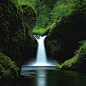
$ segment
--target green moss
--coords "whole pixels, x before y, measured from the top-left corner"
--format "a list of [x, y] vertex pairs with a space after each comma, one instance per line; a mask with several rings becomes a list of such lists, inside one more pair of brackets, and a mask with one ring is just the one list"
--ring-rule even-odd
[[34, 34], [42, 35], [46, 30], [45, 28], [35, 29], [34, 27], [33, 31], [33, 35]]
[[[58, 25], [56, 25], [57, 23], [53, 23], [45, 29], [45, 32], [43, 32], [43, 35], [45, 35], [46, 34], [47, 35], [47, 34], [50, 35], [51, 31]], [[48, 33], [49, 33], [49, 34]]]
[[62, 0], [58, 0], [54, 6], [53, 10], [51, 12], [52, 17], [51, 15], [51, 17], [53, 21], [53, 22], [57, 22], [60, 18], [66, 15], [66, 16], [72, 14], [70, 13], [74, 10], [76, 3], [72, 0], [68, 1], [70, 0], [66, 0], [65, 2]]
[[62, 68], [62, 64], [61, 66], [56, 60], [54, 63], [55, 66], [56, 64], [57, 68], [61, 69]]
[[[46, 43], [45, 42], [46, 46], [46, 51], [48, 56], [52, 56], [53, 57], [57, 60], [62, 62], [68, 59], [73, 57], [74, 53], [74, 51], [78, 49], [79, 46], [78, 41], [83, 40], [85, 40], [86, 38], [86, 33], [85, 35], [86, 29], [85, 30], [86, 26], [86, 16], [85, 18], [86, 12], [86, 4], [85, 6], [86, 2], [85, 4], [84, 1], [73, 1], [75, 0], [71, 1], [71, 0], [68, 2], [69, 1], [67, 0], [67, 2], [66, 4], [63, 0], [58, 0], [57, 3], [58, 3], [57, 6], [55, 5], [55, 10], [56, 8], [55, 12], [52, 10], [54, 12], [52, 12], [53, 17], [52, 15], [53, 21], [54, 20], [56, 20], [56, 21], [52, 23], [45, 32], [44, 34], [48, 35], [47, 36], [46, 41], [45, 39]], [[68, 3], [68, 7], [69, 7], [68, 10], [66, 8], [67, 6]], [[57, 14], [55, 15], [53, 15], [53, 14], [56, 13], [57, 11]], [[69, 9], [71, 9], [71, 12], [68, 12], [70, 11]], [[53, 23], [56, 25], [54, 27]], [[59, 6], [61, 5], [62, 7]], [[65, 5], [66, 7], [64, 7]], [[60, 11], [59, 9], [60, 7]], [[56, 47], [53, 47], [54, 46]]]
[[34, 5], [35, 1], [29, 2], [31, 1], [23, 0], [17, 0], [18, 4], [20, 7], [20, 8], [22, 11], [23, 13], [23, 9], [21, 7], [22, 5], [26, 5], [32, 8], [35, 12], [36, 14], [35, 6]]
[[[50, 33], [52, 29], [51, 28], [52, 28], [54, 27], [52, 27], [55, 22], [56, 24], [61, 21], [62, 17], [67, 16], [69, 16], [74, 10], [75, 12], [76, 6], [79, 2], [74, 0], [65, 0], [65, 2], [62, 0], [57, 0], [59, 1], [53, 0], [54, 1], [49, 0], [51, 1], [39, 2], [38, 0], [37, 4], [40, 4], [38, 3], [43, 4], [41, 6], [39, 5], [40, 6], [36, 5], [39, 6], [35, 9], [37, 10], [39, 14], [37, 15], [39, 15], [35, 24], [34, 30], [35, 29], [46, 28], [45, 34], [46, 32], [47, 34], [47, 30], [48, 32], [50, 28], [50, 30]], [[38, 33], [36, 32], [38, 31], [39, 34], [39, 30], [37, 30], [34, 32]], [[42, 12], [39, 11], [42, 10]], [[52, 1], [52, 6], [51, 4]], [[37, 27], [39, 28], [36, 28]]]
[[34, 11], [30, 6], [23, 4], [21, 6], [19, 5], [17, 0], [7, 0], [6, 2], [2, 1], [0, 1], [0, 11], [1, 9], [0, 20], [1, 20], [0, 23], [0, 28], [1, 26], [0, 33], [0, 50], [4, 52], [5, 55], [7, 55], [19, 65], [17, 66], [20, 66], [22, 62], [31, 57], [35, 57], [36, 47], [36, 41], [34, 37], [33, 38], [32, 29], [35, 22], [36, 16], [36, 15]]
[[18, 73], [20, 70], [18, 66], [17, 68], [17, 66], [14, 61], [13, 61], [8, 57], [2, 53], [0, 53], [0, 70], [1, 68], [0, 75], [3, 77], [7, 77], [14, 78], [12, 77], [17, 76], [18, 78]]
[[[69, 59], [63, 62], [62, 65], [59, 66], [59, 68], [64, 69], [69, 69], [73, 70], [84, 71], [85, 67], [86, 68], [85, 64], [86, 60], [86, 42], [85, 40], [82, 46], [80, 46], [80, 47], [77, 54], [72, 58]], [[55, 61], [56, 65], [59, 65], [56, 63]]]
[[18, 74], [20, 70], [18, 66], [17, 68], [17, 66], [14, 61], [13, 61], [8, 57], [2, 53], [0, 51], [0, 75], [2, 78], [7, 77], [8, 78], [12, 78], [16, 76], [18, 77], [19, 75]]

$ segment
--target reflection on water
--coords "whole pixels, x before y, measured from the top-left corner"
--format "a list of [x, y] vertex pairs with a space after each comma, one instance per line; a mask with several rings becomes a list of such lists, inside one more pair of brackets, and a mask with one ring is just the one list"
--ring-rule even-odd
[[4, 81], [4, 84], [3, 82], [2, 84], [3, 81], [0, 81], [0, 86], [86, 86], [86, 74], [79, 73], [74, 71], [69, 71], [65, 70], [67, 71], [63, 70], [50, 70], [38, 69], [40, 70], [36, 69], [38, 70], [26, 70], [28, 71], [24, 70], [22, 72], [22, 76], [24, 76], [24, 77], [18, 80], [12, 80], [14, 81], [7, 80], [9, 81]]
[[46, 86], [46, 71], [44, 70], [37, 70], [37, 86]]

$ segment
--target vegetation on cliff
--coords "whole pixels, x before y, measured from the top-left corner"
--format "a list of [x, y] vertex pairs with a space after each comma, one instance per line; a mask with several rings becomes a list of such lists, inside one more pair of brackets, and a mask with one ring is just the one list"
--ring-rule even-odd
[[52, 11], [53, 7], [57, 0], [52, 0], [54, 1], [50, 0], [41, 0], [43, 1], [39, 0], [36, 0], [36, 5], [35, 6], [37, 13], [37, 19], [35, 25], [33, 29], [33, 33], [36, 34], [42, 35], [46, 30], [46, 27], [50, 25], [51, 23], [52, 25], [52, 21], [50, 12]]
[[[33, 36], [33, 34], [47, 35], [46, 42], [46, 49], [48, 57], [53, 57], [57, 60], [63, 62], [64, 62], [61, 66], [58, 64], [60, 68], [65, 69], [70, 69], [77, 70], [82, 69], [83, 65], [85, 65], [85, 50], [86, 41], [83, 44], [80, 48], [75, 56], [74, 55], [75, 50], [77, 50], [78, 49], [80, 44], [77, 43], [82, 40], [86, 40], [86, 36], [85, 32], [86, 32], [86, 8], [86, 0], [4, 0], [0, 1], [0, 28], [0, 52], [1, 52], [0, 55], [1, 60], [0, 63], [0, 74], [1, 78], [4, 77], [11, 77], [11, 79], [14, 73], [14, 75], [18, 75], [18, 70], [14, 67], [18, 67], [13, 63], [16, 63], [19, 67], [23, 61], [25, 61], [30, 58], [36, 56], [36, 46], [37, 44], [35, 39]], [[6, 66], [5, 64], [3, 65], [4, 62], [6, 61]]]
[[[46, 49], [48, 57], [53, 57], [57, 60], [63, 62], [62, 67], [64, 69], [69, 69], [78, 70], [86, 68], [82, 66], [86, 65], [85, 64], [85, 49], [82, 48], [85, 47], [85, 43], [84, 41], [83, 47], [80, 48], [77, 54], [77, 55], [74, 56], [74, 51], [78, 49], [80, 44], [77, 42], [84, 40], [86, 40], [86, 33], [85, 35], [86, 29], [86, 15], [86, 0], [56, 0], [49, 0], [51, 1], [41, 0], [43, 1], [38, 0], [38, 4], [36, 9], [38, 13], [38, 17], [36, 23], [35, 22], [35, 27], [33, 29], [33, 33], [37, 34], [46, 35], [47, 35], [46, 42]], [[49, 3], [52, 2], [52, 5]], [[60, 65], [59, 67], [61, 67]], [[67, 60], [68, 59], [70, 60]], [[66, 60], [68, 61], [65, 61]]]
[[50, 56], [51, 58], [51, 56], [58, 60], [63, 62], [65, 60], [73, 57], [74, 53], [74, 51], [78, 49], [79, 47], [78, 41], [85, 40], [86, 38], [86, 33], [85, 35], [86, 29], [85, 30], [86, 26], [86, 19], [85, 14], [86, 16], [86, 9], [85, 11], [86, 6], [83, 0], [83, 2], [78, 1], [80, 2], [77, 1], [75, 7], [74, 9], [73, 7], [73, 11], [70, 14], [63, 16], [62, 17], [60, 20], [55, 23], [52, 24], [46, 32], [45, 34], [48, 33], [48, 35], [46, 39], [46, 47], [48, 56]]
[[[37, 0], [35, 4], [36, 4], [35, 7], [37, 12], [38, 18], [37, 16], [37, 20], [33, 29], [33, 33], [42, 35], [46, 30], [47, 28], [47, 30], [51, 28], [49, 28], [50, 26], [51, 25], [54, 23], [57, 23], [58, 21], [58, 24], [60, 20], [61, 22], [62, 17], [67, 16], [68, 16], [74, 11], [78, 8], [76, 7], [81, 7], [81, 1], [79, 0], [44, 0], [40, 1], [42, 0]], [[86, 4], [84, 2], [86, 1], [82, 1], [82, 3]]]
[[[23, 60], [25, 60], [28, 56], [28, 58], [31, 57], [35, 56], [36, 46], [35, 47], [36, 41], [34, 37], [33, 38], [32, 29], [33, 25], [34, 27], [35, 17], [36, 19], [35, 13], [31, 7], [26, 6], [28, 5], [23, 5], [20, 7], [19, 8], [18, 4], [16, 0], [16, 4], [10, 0], [6, 0], [8, 1], [2, 2], [0, 4], [0, 11], [1, 9], [0, 20], [1, 20], [0, 23], [0, 28], [1, 26], [0, 33], [0, 41], [1, 39], [0, 44], [1, 45], [0, 48], [2, 52], [3, 52], [10, 57], [15, 61], [18, 63], [16, 64], [21, 64]], [[22, 12], [20, 9], [20, 8], [23, 10]], [[35, 54], [30, 54], [33, 52]], [[17, 8], [16, 6], [17, 3]]]
[[[20, 67], [22, 63], [23, 62], [32, 57], [35, 57], [36, 49], [36, 41], [34, 37], [33, 36], [32, 29], [34, 26], [35, 21], [36, 19], [36, 15], [35, 11], [31, 8], [32, 7], [25, 4], [19, 5], [18, 1], [16, 0], [1, 0], [0, 3], [0, 28], [1, 26], [0, 31], [0, 52], [2, 52], [7, 56], [9, 57], [8, 61], [9, 59], [8, 66], [9, 64], [9, 63], [13, 61], [16, 63], [18, 67]], [[9, 74], [13, 69], [11, 71], [11, 68], [5, 69], [5, 65], [6, 66], [5, 64], [3, 68], [3, 64], [0, 60], [0, 66], [2, 69], [0, 73], [2, 77], [3, 75], [3, 74], [7, 73], [7, 75], [8, 77], [12, 75], [13, 77], [13, 74], [9, 75]], [[11, 61], [10, 61], [10, 57], [13, 60]], [[4, 60], [4, 63], [5, 63], [6, 60]], [[2, 58], [4, 59], [4, 57]], [[5, 72], [6, 70], [7, 72]]]
[[18, 67], [17, 66], [14, 61], [13, 61], [8, 57], [7, 56], [0, 52], [0, 79], [6, 78], [10, 77], [8, 78], [12, 79], [19, 76], [20, 68]]
[[79, 50], [76, 50], [75, 55], [74, 57], [67, 60], [62, 63], [62, 65], [58, 64], [55, 60], [55, 63], [53, 63], [59, 67], [57, 68], [64, 69], [68, 69], [66, 70], [70, 69], [68, 70], [74, 70], [78, 71], [85, 72], [86, 67], [85, 63], [86, 65], [86, 41], [81, 41], [82, 45], [80, 46]]

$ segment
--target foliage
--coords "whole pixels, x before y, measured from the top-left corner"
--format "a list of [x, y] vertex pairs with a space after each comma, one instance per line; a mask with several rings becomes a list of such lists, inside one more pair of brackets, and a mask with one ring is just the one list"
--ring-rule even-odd
[[[77, 54], [72, 58], [69, 59], [63, 62], [61, 66], [58, 68], [65, 69], [69, 69], [81, 71], [84, 71], [85, 67], [86, 68], [85, 64], [86, 60], [86, 42], [85, 40], [82, 46], [80, 46], [80, 47]], [[59, 64], [55, 62], [56, 66], [57, 65]]]
[[[36, 33], [37, 35], [37, 31], [38, 31], [38, 34], [41, 29], [44, 28], [47, 30], [47, 28], [48, 28], [54, 23], [60, 22], [64, 16], [68, 17], [70, 15], [75, 11], [79, 9], [80, 7], [81, 9], [83, 4], [84, 8], [86, 4], [86, 0], [81, 1], [79, 0], [42, 0], [44, 1], [37, 0], [35, 4], [35, 6], [38, 18], [37, 16], [37, 20], [34, 27]], [[82, 10], [80, 10], [82, 13], [83, 8]], [[39, 29], [40, 29], [39, 32], [38, 29]]]
[[17, 66], [14, 61], [13, 61], [8, 57], [2, 53], [0, 51], [0, 75], [3, 79], [5, 77], [9, 78], [13, 78], [15, 76], [19, 76], [18, 73], [20, 70], [18, 66], [17, 68]]
[[[36, 3], [36, 7], [35, 5], [37, 13], [37, 20], [33, 29], [35, 29], [36, 32], [37, 34], [38, 28], [39, 30], [41, 32], [40, 30], [46, 28], [45, 29], [47, 28], [46, 27], [50, 25], [52, 21], [50, 20], [50, 16], [49, 12], [51, 11], [51, 7], [48, 7], [47, 2], [48, 1], [42, 1], [38, 0]], [[49, 2], [49, 4], [50, 4], [50, 3]], [[41, 28], [42, 29], [40, 29], [40, 28]], [[43, 31], [44, 31], [45, 30], [43, 30]], [[43, 33], [44, 32], [42, 32], [42, 33]], [[43, 34], [41, 34], [41, 35], [42, 35]], [[37, 31], [36, 31], [36, 30], [37, 30]], [[39, 32], [38, 32], [38, 33], [39, 33]]]
[[[34, 37], [33, 38], [32, 29], [32, 25], [33, 27], [35, 22], [36, 16], [36, 15], [33, 9], [35, 8], [32, 9], [32, 5], [34, 5], [29, 3], [31, 2], [28, 2], [28, 0], [27, 1], [27, 3], [25, 0], [21, 0], [22, 1], [18, 2], [19, 0], [0, 0], [0, 28], [1, 26], [0, 31], [0, 51], [4, 53], [0, 53], [0, 78], [8, 77], [6, 78], [12, 78], [17, 76], [18, 78], [18, 72], [19, 74], [20, 70], [19, 68], [22, 63], [28, 59], [28, 58], [33, 57], [35, 56], [36, 48], [36, 41]], [[28, 6], [29, 5], [31, 6]], [[8, 56], [10, 57], [7, 57]]]
[[11, 69], [8, 69], [3, 71], [1, 70], [2, 73], [2, 77], [8, 77], [12, 78], [14, 77], [10, 74], [12, 74], [10, 70]]
[[66, 15], [72, 14], [70, 13], [73, 11], [75, 4], [73, 1], [69, 2], [70, 1], [66, 1], [64, 2], [63, 0], [59, 0], [59, 2], [58, 0], [54, 6], [53, 10], [50, 12], [51, 16], [51, 20], [52, 18], [53, 22], [56, 22], [61, 18]]
[[62, 67], [56, 60], [54, 63], [55, 66], [56, 64], [57, 68], [61, 69]]
[[45, 24], [48, 24], [49, 20], [50, 19], [46, 16], [48, 15], [40, 14], [37, 20], [34, 28], [37, 27], [41, 28], [39, 27], [43, 28], [47, 28], [44, 26], [48, 26]]
[[[33, 53], [34, 50], [34, 53], [35, 53], [36, 49], [36, 43], [35, 45], [36, 41], [34, 37], [33, 38], [32, 30], [32, 26], [34, 25], [36, 17], [34, 10], [30, 7], [26, 5], [22, 4], [24, 5], [20, 7], [17, 2], [17, 0], [16, 0], [13, 2], [10, 0], [8, 0], [6, 4], [6, 2], [1, 3], [1, 0], [0, 3], [0, 12], [1, 10], [0, 19], [0, 28], [1, 26], [0, 33], [0, 49], [3, 53], [4, 52], [5, 55], [7, 55], [20, 66], [22, 62], [26, 60], [28, 56], [29, 58], [34, 56], [31, 56], [34, 55], [35, 57], [35, 54], [34, 54], [30, 54]], [[18, 5], [16, 8], [15, 4], [17, 4]], [[22, 9], [23, 11], [20, 10]]]
[[33, 34], [43, 35], [42, 34], [44, 33], [46, 29], [45, 28], [42, 28], [38, 29], [33, 29]]
[[[50, 25], [48, 28], [47, 26], [48, 30], [47, 28], [44, 34], [48, 35], [47, 36], [46, 40], [44, 41], [46, 41], [45, 45], [46, 43], [46, 50], [48, 57], [51, 56], [55, 58], [57, 60], [62, 62], [68, 59], [73, 57], [74, 53], [74, 51], [78, 49], [79, 46], [78, 41], [83, 40], [85, 40], [86, 38], [86, 33], [85, 35], [86, 29], [85, 30], [86, 26], [86, 3], [77, 1], [78, 2], [73, 3], [75, 2], [72, 3], [76, 5], [72, 8], [72, 9], [71, 13], [67, 15], [63, 14], [61, 18], [59, 20], [57, 19], [55, 23]], [[62, 4], [65, 5], [67, 4], [67, 3]], [[57, 18], [59, 14], [60, 13], [58, 13]], [[51, 13], [54, 14], [54, 13], [55, 12]], [[62, 3], [63, 3], [62, 1], [61, 5]], [[58, 5], [60, 5], [59, 3]], [[65, 8], [64, 10], [66, 10]], [[54, 41], [55, 40], [57, 41]], [[53, 47], [54, 46], [56, 47]]]
[[[36, 14], [35, 5], [34, 7], [35, 3], [35, 0], [30, 1], [32, 0], [17, 0], [19, 6], [21, 7], [22, 5], [26, 5], [32, 8], [35, 12]], [[23, 12], [22, 8], [21, 9]]]
[[[41, 6], [40, 4], [36, 9], [38, 13], [38, 17], [36, 22], [35, 25], [34, 30], [35, 28], [36, 34], [39, 28], [40, 30], [39, 31], [43, 28], [45, 28], [47, 31], [47, 27], [48, 28], [54, 23], [60, 22], [62, 18], [62, 17], [67, 16], [68, 16], [75, 10], [76, 6], [77, 0], [64, 0], [66, 1], [62, 0], [57, 0], [59, 1], [53, 0], [54, 1], [50, 0], [51, 1], [48, 0], [46, 1], [39, 2], [39, 1], [35, 4], [39, 4], [40, 2]], [[52, 6], [51, 4], [52, 1]]]

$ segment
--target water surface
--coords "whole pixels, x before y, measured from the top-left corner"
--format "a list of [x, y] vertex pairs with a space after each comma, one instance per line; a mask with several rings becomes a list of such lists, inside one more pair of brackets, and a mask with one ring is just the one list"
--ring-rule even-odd
[[1, 86], [86, 86], [86, 74], [83, 74], [78, 72], [65, 70], [55, 70], [57, 69], [52, 70], [48, 69], [50, 70], [40, 69], [36, 69], [38, 70], [23, 70], [22, 73], [23, 78], [22, 78], [18, 80], [8, 81], [10, 80], [7, 81], [3, 81], [5, 82], [0, 85]]

